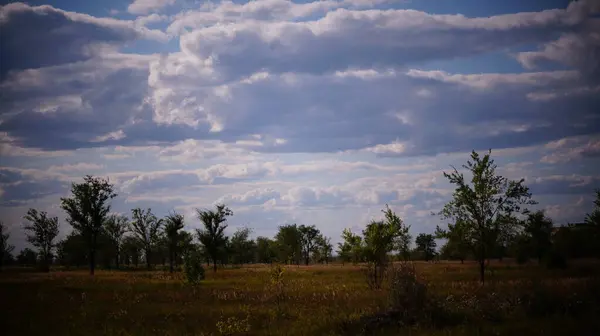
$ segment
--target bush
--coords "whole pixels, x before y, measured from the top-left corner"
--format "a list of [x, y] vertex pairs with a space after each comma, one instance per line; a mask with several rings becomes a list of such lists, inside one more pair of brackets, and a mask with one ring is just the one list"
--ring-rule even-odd
[[560, 253], [556, 251], [551, 251], [547, 257], [546, 260], [546, 267], [550, 269], [566, 269], [567, 267], [567, 261], [565, 257]]
[[184, 272], [186, 281], [188, 284], [195, 285], [199, 284], [201, 281], [205, 279], [205, 270], [202, 264], [202, 260], [197, 252], [189, 252], [185, 259], [184, 266]]
[[385, 275], [387, 266], [386, 264], [379, 264], [370, 262], [362, 269], [366, 281], [369, 288], [373, 290], [377, 289], [381, 289]]

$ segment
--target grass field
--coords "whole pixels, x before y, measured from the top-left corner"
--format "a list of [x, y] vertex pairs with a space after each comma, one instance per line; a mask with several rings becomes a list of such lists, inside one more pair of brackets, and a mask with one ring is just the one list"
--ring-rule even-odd
[[475, 264], [416, 262], [416, 268], [420, 281], [426, 285], [427, 301], [435, 302], [435, 310], [404, 306], [407, 311], [424, 311], [410, 322], [400, 325], [384, 313], [389, 311], [389, 285], [381, 290], [369, 290], [360, 266], [343, 265], [303, 266], [286, 266], [279, 288], [271, 282], [271, 267], [264, 265], [220, 269], [216, 274], [208, 272], [205, 280], [198, 286], [186, 285], [180, 272], [172, 276], [163, 271], [100, 271], [92, 278], [85, 270], [65, 271], [55, 270], [46, 274], [23, 270], [6, 270], [0, 274], [0, 296], [4, 335], [223, 335], [351, 335], [360, 333], [378, 335], [502, 335], [506, 334], [573, 335], [595, 335], [600, 328], [597, 315], [600, 310], [600, 269], [595, 262], [578, 263], [565, 270], [547, 270], [533, 266], [519, 266], [507, 262], [494, 264], [487, 283], [482, 287], [477, 281], [477, 270]]

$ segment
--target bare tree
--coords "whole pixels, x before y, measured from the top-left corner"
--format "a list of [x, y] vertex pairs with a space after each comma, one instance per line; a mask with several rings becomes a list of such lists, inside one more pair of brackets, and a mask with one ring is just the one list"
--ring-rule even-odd
[[27, 232], [27, 241], [39, 250], [38, 254], [40, 259], [43, 272], [48, 272], [52, 257], [52, 251], [55, 245], [54, 240], [59, 232], [58, 217], [48, 217], [46, 211], [39, 212], [35, 209], [32, 208], [28, 210], [27, 215], [23, 217], [31, 223], [23, 227]]
[[61, 207], [67, 212], [68, 218], [68, 222], [73, 228], [76, 231], [84, 237], [88, 249], [90, 274], [94, 275], [97, 248], [98, 244], [97, 239], [102, 230], [110, 209], [109, 201], [118, 195], [113, 190], [113, 185], [106, 179], [102, 179], [88, 175], [84, 177], [84, 182], [77, 184], [73, 183], [71, 187], [72, 198], [61, 198]]
[[135, 237], [145, 252], [146, 266], [149, 271], [151, 268], [151, 264], [152, 250], [155, 246], [159, 238], [160, 230], [163, 222], [160, 220], [152, 213], [150, 207], [145, 211], [140, 208], [136, 208], [132, 210], [132, 231]]

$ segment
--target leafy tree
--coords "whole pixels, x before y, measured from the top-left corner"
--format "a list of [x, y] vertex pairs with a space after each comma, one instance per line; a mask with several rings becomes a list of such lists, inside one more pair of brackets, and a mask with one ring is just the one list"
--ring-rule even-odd
[[373, 262], [379, 265], [383, 265], [387, 263], [388, 255], [391, 251], [397, 250], [404, 235], [408, 235], [408, 228], [398, 216], [386, 205], [386, 209], [381, 211], [385, 214], [385, 221], [374, 221], [369, 224], [363, 232], [364, 246], [364, 252], [368, 261]]
[[102, 230], [110, 209], [109, 201], [118, 195], [113, 190], [113, 185], [106, 179], [102, 179], [88, 175], [84, 177], [84, 182], [79, 184], [73, 183], [71, 187], [72, 198], [61, 198], [61, 208], [67, 212], [68, 218], [68, 222], [76, 232], [80, 233], [85, 239], [88, 251], [90, 274], [94, 274], [96, 258], [97, 244], [97, 239]]
[[108, 238], [111, 244], [114, 249], [115, 263], [116, 268], [119, 268], [121, 249], [125, 233], [129, 231], [129, 220], [126, 216], [114, 215], [110, 215], [105, 224], [105, 231]]
[[527, 214], [527, 209], [523, 206], [536, 203], [531, 200], [531, 194], [524, 184], [524, 179], [517, 181], [512, 181], [497, 174], [494, 160], [490, 158], [491, 150], [483, 158], [473, 150], [471, 158], [463, 168], [472, 174], [470, 183], [466, 181], [464, 175], [453, 167], [454, 171], [449, 174], [444, 172], [444, 176], [456, 187], [451, 201], [445, 205], [440, 214], [444, 218], [464, 222], [467, 227], [465, 230], [469, 244], [474, 247], [476, 251], [475, 256], [479, 264], [480, 280], [484, 283], [485, 271], [485, 261], [489, 254], [490, 245], [495, 245], [501, 226], [506, 225], [508, 219], [515, 221], [514, 216], [518, 214]]
[[294, 225], [287, 225], [279, 226], [278, 231], [275, 237], [279, 261], [287, 263], [295, 263], [299, 265], [302, 257], [302, 239], [301, 234], [297, 225], [293, 224]]
[[523, 223], [524, 227], [524, 232], [526, 236], [530, 251], [532, 251], [537, 258], [539, 263], [541, 263], [544, 256], [546, 256], [551, 252], [552, 244], [552, 235], [553, 223], [551, 219], [545, 216], [544, 211], [538, 211], [529, 214], [527, 218]]
[[323, 262], [328, 263], [331, 256], [333, 250], [333, 246], [331, 243], [331, 239], [323, 235], [319, 235], [317, 238], [316, 243], [316, 248], [315, 250], [318, 257], [316, 262]]
[[439, 239], [447, 239], [444, 249], [443, 254], [453, 259], [459, 259], [463, 264], [469, 252], [475, 253], [474, 247], [471, 243], [473, 240], [471, 228], [465, 221], [457, 220], [455, 224], [448, 224], [448, 229], [443, 231], [439, 226], [436, 228], [435, 237]]
[[21, 250], [18, 256], [17, 257], [17, 263], [20, 265], [27, 265], [27, 266], [36, 264], [37, 257], [36, 253], [32, 250], [28, 248], [24, 248], [26, 249]]
[[592, 226], [596, 227], [597, 229], [600, 228], [600, 189], [599, 189], [597, 190], [596, 191], [596, 198], [594, 202], [595, 207], [591, 213], [587, 214], [586, 213], [585, 222], [586, 224]]
[[216, 210], [206, 210], [196, 209], [198, 219], [203, 223], [205, 229], [195, 229], [199, 240], [204, 247], [208, 256], [212, 259], [213, 265], [213, 271], [217, 272], [217, 260], [221, 257], [223, 249], [227, 246], [227, 238], [224, 233], [224, 230], [228, 227], [225, 223], [228, 216], [232, 216], [233, 212], [223, 204], [216, 205]]
[[73, 265], [77, 267], [84, 265], [89, 262], [86, 253], [80, 253], [86, 250], [86, 241], [84, 237], [78, 232], [72, 231], [70, 234], [57, 244], [57, 254], [59, 262], [62, 265], [68, 266]]
[[132, 221], [131, 225], [133, 234], [144, 251], [147, 269], [151, 270], [151, 261], [153, 249], [159, 240], [160, 230], [163, 222], [160, 220], [152, 213], [150, 208], [146, 209], [145, 211], [140, 208], [132, 209]]
[[184, 231], [179, 231], [179, 237], [177, 240], [177, 247], [175, 253], [176, 258], [175, 259], [177, 265], [181, 265], [184, 261], [183, 259], [189, 251], [195, 250], [194, 251], [198, 250], [198, 247], [193, 243], [194, 237], [190, 232]]
[[251, 262], [254, 256], [254, 253], [256, 248], [256, 244], [250, 237], [252, 230], [248, 228], [238, 228], [234, 233], [231, 238], [230, 243], [230, 248], [232, 260], [232, 264], [242, 264]]
[[426, 261], [432, 260], [436, 253], [435, 249], [436, 247], [435, 237], [431, 234], [426, 234], [422, 233], [417, 236], [415, 240], [416, 246], [416, 250], [420, 252], [423, 256]]
[[180, 230], [184, 228], [184, 216], [175, 212], [168, 215], [165, 221], [166, 222], [164, 230], [167, 241], [169, 261], [169, 268], [171, 274], [174, 270], [174, 263], [176, 258], [176, 254], [180, 246], [179, 242], [182, 237]]
[[0, 271], [2, 271], [2, 268], [6, 260], [13, 256], [11, 254], [14, 249], [14, 246], [9, 244], [8, 240], [10, 236], [8, 232], [6, 232], [6, 228], [3, 222], [1, 220], [0, 223]]
[[272, 263], [276, 256], [276, 252], [275, 241], [272, 240], [266, 237], [256, 237], [256, 261], [259, 263]]
[[123, 241], [122, 248], [121, 247], [122, 255], [122, 260], [128, 265], [133, 264], [137, 268], [139, 263], [142, 247], [138, 240], [132, 236], [126, 236]]
[[24, 218], [30, 222], [30, 224], [23, 227], [27, 232], [27, 241], [39, 250], [38, 254], [40, 258], [41, 265], [44, 272], [48, 272], [50, 264], [52, 260], [52, 252], [55, 246], [54, 240], [59, 232], [58, 217], [48, 217], [46, 211], [39, 212], [35, 209], [32, 208], [28, 210], [27, 214]]
[[320, 234], [320, 232], [314, 225], [310, 226], [301, 225], [297, 228], [300, 234], [300, 239], [302, 252], [303, 258], [304, 256], [305, 265], [309, 265], [310, 257], [313, 252], [314, 252], [317, 245], [317, 241]]
[[410, 260], [412, 237], [407, 230], [407, 232], [399, 237], [397, 241], [397, 247], [396, 249], [398, 250], [399, 254], [405, 261]]
[[347, 228], [343, 230], [342, 235], [343, 242], [338, 244], [338, 252], [343, 261], [351, 261], [355, 264], [360, 261], [361, 261], [363, 252], [363, 245], [362, 238], [358, 235], [354, 234]]

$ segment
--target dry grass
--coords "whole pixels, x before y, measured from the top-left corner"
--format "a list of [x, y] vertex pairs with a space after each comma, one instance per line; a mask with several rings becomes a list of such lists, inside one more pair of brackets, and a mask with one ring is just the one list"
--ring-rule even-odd
[[[268, 266], [252, 265], [244, 268], [218, 270], [216, 274], [209, 272], [200, 286], [185, 286], [181, 272], [173, 276], [162, 271], [146, 272], [100, 271], [92, 278], [84, 271], [54, 271], [48, 274], [11, 271], [0, 274], [0, 291], [4, 335], [91, 335], [95, 334], [134, 335], [209, 335], [232, 334], [265, 335], [329, 335], [354, 334], [365, 317], [385, 311], [388, 306], [388, 289], [376, 291], [369, 290], [359, 266], [285, 266], [281, 294], [274, 290]], [[518, 266], [508, 262], [492, 265], [496, 269], [483, 290], [477, 281], [477, 270], [473, 263], [416, 263], [417, 272], [427, 285], [429, 293], [442, 303], [446, 310], [461, 314], [459, 319], [440, 328], [432, 325], [394, 326], [382, 327], [372, 333], [387, 335], [410, 334], [469, 335], [478, 333], [483, 334], [537, 333], [544, 329], [553, 334], [568, 327], [570, 333], [584, 334], [588, 327], [580, 321], [597, 324], [596, 319], [588, 318], [585, 311], [574, 314], [560, 309], [536, 315], [525, 309], [513, 310], [510, 305], [522, 305], [512, 301], [524, 298], [527, 291], [534, 292], [542, 284], [557, 294], [550, 297], [546, 294], [534, 297], [540, 305], [561, 305], [592, 279], [600, 275], [595, 263], [587, 263], [561, 271], [550, 271], [531, 266]], [[485, 318], [485, 314], [498, 316], [498, 322], [493, 317]]]

